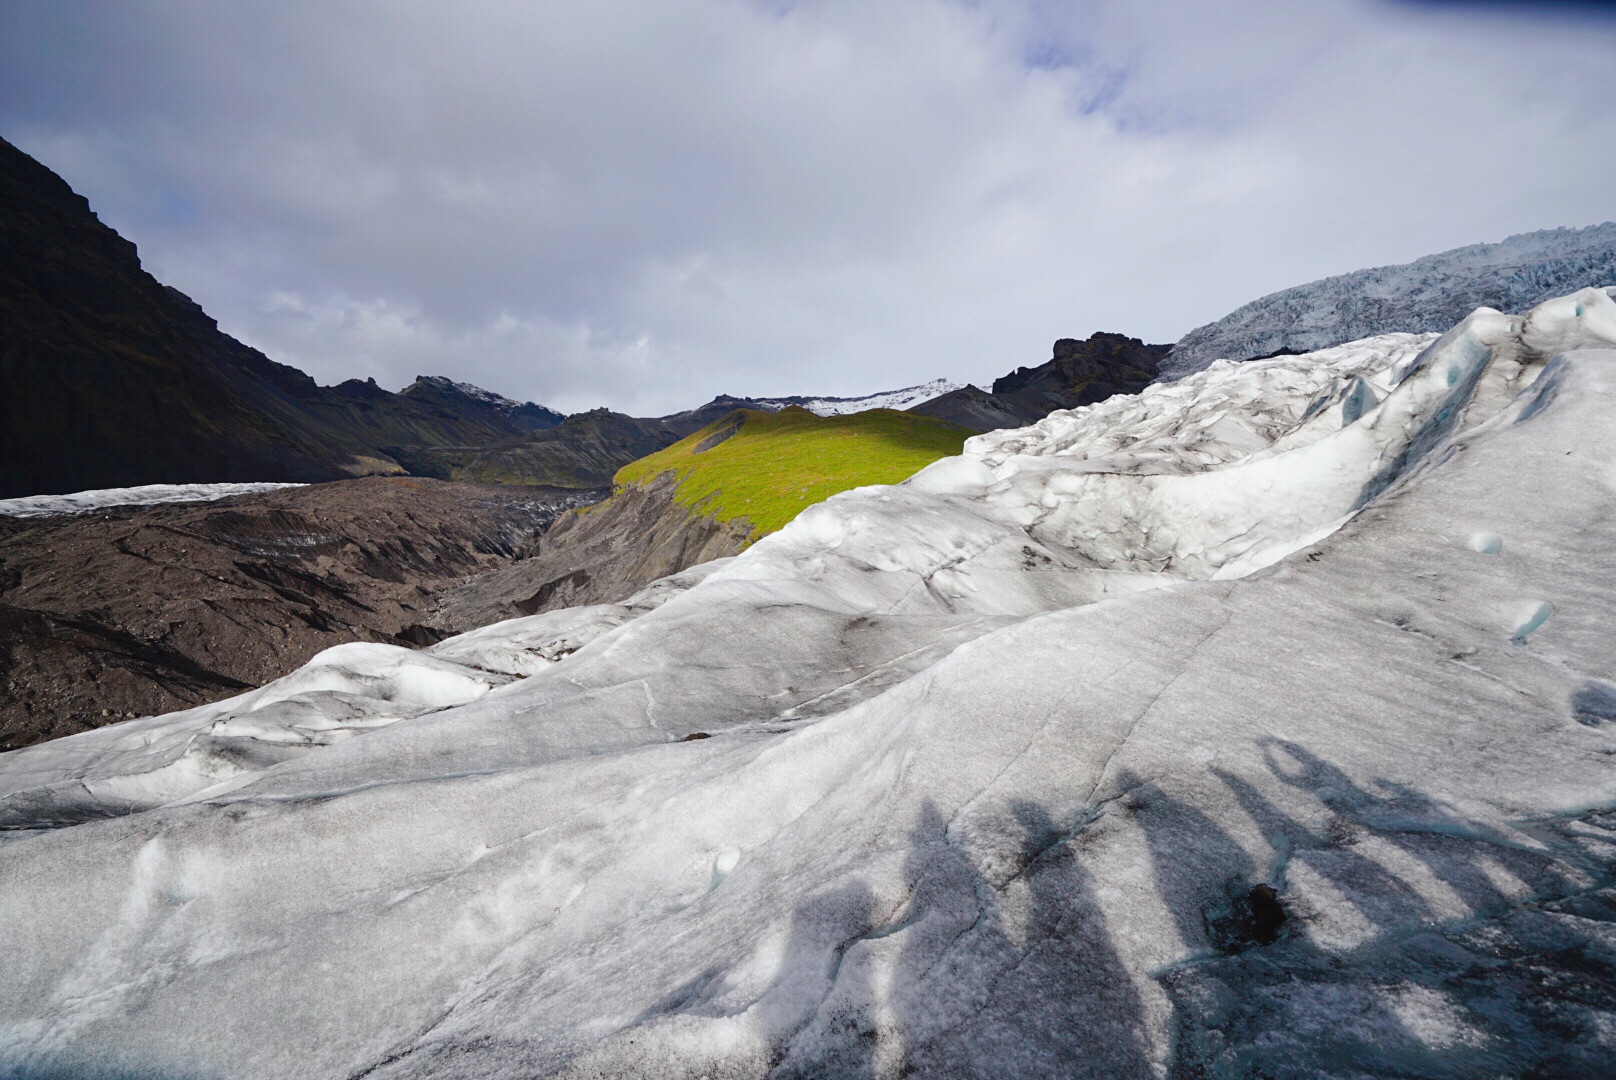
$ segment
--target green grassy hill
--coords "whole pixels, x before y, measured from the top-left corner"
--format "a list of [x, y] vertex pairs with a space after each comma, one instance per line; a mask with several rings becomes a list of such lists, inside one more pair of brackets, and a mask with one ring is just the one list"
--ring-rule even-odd
[[614, 478], [620, 487], [644, 483], [670, 471], [679, 478], [674, 501], [695, 512], [724, 522], [744, 518], [752, 524], [752, 540], [779, 529], [805, 508], [839, 492], [862, 485], [898, 483], [939, 458], [958, 454], [972, 431], [939, 420], [886, 409], [823, 418], [801, 408], [792, 407], [776, 413], [742, 409], [657, 452], [622, 467]]

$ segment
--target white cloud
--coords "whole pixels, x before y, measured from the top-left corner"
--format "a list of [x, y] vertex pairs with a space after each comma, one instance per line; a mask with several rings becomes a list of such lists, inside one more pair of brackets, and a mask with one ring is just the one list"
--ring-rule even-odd
[[599, 0], [589, 5], [336, 3], [246, 6], [147, 1], [0, 15], [0, 131], [56, 168], [140, 248], [151, 270], [197, 298], [231, 332], [325, 381], [370, 376], [391, 387], [436, 371], [573, 410], [601, 403], [645, 414], [692, 406], [716, 393], [858, 393], [944, 375], [982, 379], [1045, 357], [1052, 338], [1108, 328], [1166, 341], [1258, 294], [1311, 278], [1524, 230], [1609, 219], [1616, 150], [1611, 20], [1592, 14], [1524, 18], [1340, 0], [1293, 3], [773, 3]]

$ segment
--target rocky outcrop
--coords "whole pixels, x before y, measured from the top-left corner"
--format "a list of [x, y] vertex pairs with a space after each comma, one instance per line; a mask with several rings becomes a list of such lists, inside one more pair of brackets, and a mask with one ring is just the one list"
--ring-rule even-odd
[[1156, 378], [1158, 363], [1168, 354], [1169, 346], [1148, 344], [1125, 335], [1100, 332], [1085, 340], [1059, 339], [1054, 343], [1051, 359], [1038, 367], [1022, 367], [994, 381], [992, 393], [968, 385], [906, 410], [954, 423], [978, 432], [1024, 426], [1035, 423], [1055, 411], [1097, 403], [1113, 395], [1137, 393]]
[[1170, 345], [1147, 345], [1140, 340], [1119, 334], [1100, 332], [1085, 340], [1063, 339], [1055, 341], [1052, 359], [1035, 368], [1023, 367], [994, 381], [992, 395], [1036, 420], [1057, 409], [1069, 409], [1102, 401], [1113, 395], [1137, 393], [1156, 378], [1158, 363], [1168, 355]]
[[424, 646], [466, 626], [436, 620], [435, 597], [475, 575], [506, 566], [532, 551], [539, 534], [562, 511], [605, 493], [522, 491], [410, 478], [370, 478], [190, 504], [107, 511], [88, 516], [33, 520], [0, 518], [0, 752], [135, 715], [152, 715], [218, 699], [284, 674], [326, 647], [355, 640]]
[[678, 478], [665, 472], [646, 484], [626, 487], [604, 503], [566, 513], [543, 536], [535, 556], [479, 577], [443, 594], [435, 614], [436, 624], [466, 628], [568, 606], [621, 601], [651, 582], [703, 562], [736, 554], [750, 542], [753, 527], [744, 517], [722, 523], [686, 509], [673, 500]]

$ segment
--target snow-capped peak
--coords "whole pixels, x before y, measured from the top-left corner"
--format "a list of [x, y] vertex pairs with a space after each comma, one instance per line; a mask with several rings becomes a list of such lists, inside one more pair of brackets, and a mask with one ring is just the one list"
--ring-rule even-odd
[[522, 403], [469, 383], [456, 381], [441, 375], [419, 376], [401, 392], [406, 395], [427, 390], [442, 392], [453, 392], [502, 410], [509, 410], [521, 407]]
[[564, 414], [533, 402], [519, 402], [469, 383], [456, 381], [444, 376], [418, 376], [416, 380], [401, 391], [402, 395], [416, 397], [458, 398], [492, 410], [501, 416], [505, 422], [522, 431], [552, 427], [564, 421]]
[[922, 384], [858, 397], [789, 397], [769, 399], [757, 399], [755, 403], [760, 407], [776, 410], [795, 405], [821, 416], [843, 415], [876, 409], [904, 410], [962, 388], [963, 384], [944, 378], [938, 378]]

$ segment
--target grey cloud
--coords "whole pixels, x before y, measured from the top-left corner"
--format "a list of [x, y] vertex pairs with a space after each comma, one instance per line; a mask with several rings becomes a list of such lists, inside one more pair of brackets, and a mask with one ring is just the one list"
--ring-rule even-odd
[[1531, 21], [1465, 18], [1382, 3], [880, 3], [599, 2], [586, 5], [371, 3], [228, 5], [146, 2], [9, 6], [0, 20], [0, 132], [56, 168], [140, 248], [153, 272], [195, 296], [228, 330], [326, 381], [368, 374], [395, 388], [419, 372], [440, 372], [572, 410], [602, 403], [644, 413], [688, 407], [716, 393], [865, 392], [941, 375], [981, 378], [1042, 359], [1052, 338], [1110, 328], [1165, 341], [1262, 293], [1311, 278], [1534, 228], [1605, 220], [1616, 163], [1611, 21], [1593, 15]]

